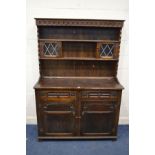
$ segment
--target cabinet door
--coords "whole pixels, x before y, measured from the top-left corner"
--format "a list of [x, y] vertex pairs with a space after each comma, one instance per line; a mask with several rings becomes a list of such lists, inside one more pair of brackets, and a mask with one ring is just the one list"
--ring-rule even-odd
[[74, 116], [72, 112], [46, 112], [45, 110], [44, 119], [45, 131], [45, 135], [58, 136], [70, 136], [74, 135], [74, 124], [75, 126], [74, 120]]
[[76, 96], [74, 92], [48, 92], [47, 95], [42, 98], [42, 107], [44, 130], [44, 134], [48, 136], [70, 136], [74, 135], [75, 121], [75, 108]]
[[97, 58], [109, 59], [118, 58], [119, 46], [119, 44], [114, 42], [101, 42], [103, 43], [99, 42], [101, 43], [97, 43], [97, 53], [96, 54]]
[[110, 101], [83, 101], [82, 104], [81, 122], [81, 135], [90, 136], [98, 136], [113, 135], [113, 133], [115, 129], [115, 113], [116, 115], [115, 108], [115, 104], [117, 103]]
[[45, 40], [40, 40], [39, 43], [39, 54], [40, 58], [45, 58], [49, 57], [50, 58], [61, 57], [62, 55], [62, 42], [56, 41], [51, 41], [44, 39]]

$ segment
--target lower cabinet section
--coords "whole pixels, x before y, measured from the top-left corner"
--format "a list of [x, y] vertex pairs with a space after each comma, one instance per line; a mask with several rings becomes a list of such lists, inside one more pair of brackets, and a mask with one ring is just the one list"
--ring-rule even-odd
[[94, 92], [70, 91], [59, 91], [49, 90], [43, 91], [45, 90], [36, 91], [36, 103], [37, 109], [38, 127], [39, 137], [40, 139], [73, 138], [116, 138], [118, 121], [120, 105], [121, 91], [115, 93], [107, 92], [103, 95], [105, 93], [98, 91]]

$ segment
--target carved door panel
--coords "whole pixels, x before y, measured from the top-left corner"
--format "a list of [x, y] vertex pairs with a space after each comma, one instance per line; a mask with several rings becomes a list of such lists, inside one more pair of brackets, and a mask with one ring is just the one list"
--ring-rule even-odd
[[51, 113], [45, 112], [44, 115], [44, 123], [45, 131], [45, 135], [48, 135], [55, 136], [53, 135], [60, 136], [58, 135], [63, 136], [70, 136], [74, 135], [74, 129], [75, 123], [74, 114], [71, 112], [49, 112]]
[[81, 135], [90, 136], [100, 136], [111, 135], [114, 133], [115, 129], [115, 121], [116, 109], [115, 107], [116, 103], [111, 101], [83, 101], [82, 103], [82, 107], [81, 112], [82, 110], [81, 117]]
[[46, 95], [42, 96], [42, 109], [43, 121], [44, 131], [44, 135], [53, 136], [72, 136], [74, 135], [75, 121], [75, 109], [76, 97], [76, 93], [74, 92], [55, 92], [51, 91], [49, 92], [45, 92]]

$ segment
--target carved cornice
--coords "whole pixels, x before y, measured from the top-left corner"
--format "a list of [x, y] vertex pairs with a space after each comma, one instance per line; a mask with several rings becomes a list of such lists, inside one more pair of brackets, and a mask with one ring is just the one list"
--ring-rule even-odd
[[39, 26], [79, 26], [94, 27], [113, 27], [122, 28], [123, 26], [124, 21], [122, 20], [94, 20], [78, 19], [45, 19], [37, 18], [36, 21], [36, 25]]

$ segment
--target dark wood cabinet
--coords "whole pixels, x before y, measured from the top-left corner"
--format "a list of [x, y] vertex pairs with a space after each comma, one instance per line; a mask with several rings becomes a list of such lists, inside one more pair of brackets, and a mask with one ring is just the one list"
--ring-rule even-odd
[[39, 61], [40, 77], [35, 86], [37, 116], [38, 128], [38, 139], [72, 139], [111, 138], [117, 138], [117, 130], [121, 100], [121, 96], [123, 87], [119, 82], [117, 78], [117, 73], [119, 57], [119, 53], [121, 40], [121, 32], [124, 21], [118, 20], [97, 20], [63, 19], [36, 19], [36, 21], [38, 32], [38, 47]]

